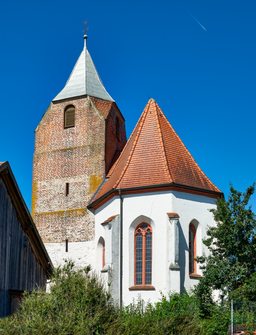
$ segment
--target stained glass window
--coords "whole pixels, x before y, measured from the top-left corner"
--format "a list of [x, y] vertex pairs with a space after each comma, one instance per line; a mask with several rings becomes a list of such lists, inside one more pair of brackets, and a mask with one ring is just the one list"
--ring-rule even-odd
[[152, 281], [152, 228], [147, 223], [141, 223], [137, 228], [135, 232], [135, 285], [151, 285]]

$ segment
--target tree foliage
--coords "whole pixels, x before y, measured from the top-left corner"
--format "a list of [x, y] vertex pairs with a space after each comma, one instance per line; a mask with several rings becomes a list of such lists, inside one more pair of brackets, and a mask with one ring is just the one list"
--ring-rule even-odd
[[209, 249], [209, 256], [197, 257], [197, 261], [203, 271], [203, 276], [196, 288], [196, 294], [201, 300], [203, 312], [207, 312], [207, 306], [212, 303], [212, 290], [219, 290], [222, 300], [238, 287], [244, 284], [251, 276], [254, 272], [256, 268], [256, 223], [255, 216], [249, 204], [250, 199], [256, 186], [253, 183], [244, 193], [236, 191], [231, 184], [228, 200], [221, 198], [217, 200], [217, 208], [211, 210], [217, 225], [209, 228], [207, 232], [207, 237], [203, 242]]

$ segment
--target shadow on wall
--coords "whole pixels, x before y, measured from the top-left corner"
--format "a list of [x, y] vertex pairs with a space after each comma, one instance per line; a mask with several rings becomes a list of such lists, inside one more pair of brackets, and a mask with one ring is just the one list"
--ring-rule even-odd
[[179, 234], [179, 242], [180, 240], [179, 249], [179, 256], [180, 274], [180, 287], [181, 293], [184, 293], [185, 271], [186, 267], [186, 255], [185, 253], [189, 251], [188, 245], [186, 239], [184, 235], [184, 233], [180, 224], [180, 222], [178, 222]]
[[104, 267], [105, 260], [104, 257], [105, 256], [104, 251], [105, 245], [105, 241], [103, 237], [100, 237], [97, 244], [97, 250], [96, 263], [96, 267], [99, 271], [100, 270]]
[[202, 202], [202, 198], [203, 199], [203, 203], [214, 204], [216, 204], [216, 199], [207, 197], [206, 196], [198, 195], [187, 193], [180, 192], [174, 191], [173, 194], [174, 195], [176, 199], [181, 199], [191, 201]]

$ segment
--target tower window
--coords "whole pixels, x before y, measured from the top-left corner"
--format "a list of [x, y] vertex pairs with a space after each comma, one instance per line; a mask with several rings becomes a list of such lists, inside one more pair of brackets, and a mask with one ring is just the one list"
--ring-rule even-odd
[[70, 195], [69, 194], [69, 183], [66, 183], [66, 196]]
[[65, 111], [64, 114], [64, 128], [74, 127], [75, 125], [75, 110], [74, 106], [68, 106]]
[[196, 260], [195, 262], [196, 254], [196, 230], [195, 226], [191, 223], [190, 222], [189, 229], [189, 273], [196, 273]]
[[68, 239], [66, 239], [66, 250], [64, 251], [68, 252]]
[[116, 118], [116, 136], [119, 141], [120, 138], [120, 122], [118, 118]]
[[152, 230], [151, 226], [145, 223], [142, 223], [136, 228], [135, 233], [135, 285], [151, 285], [152, 279]]

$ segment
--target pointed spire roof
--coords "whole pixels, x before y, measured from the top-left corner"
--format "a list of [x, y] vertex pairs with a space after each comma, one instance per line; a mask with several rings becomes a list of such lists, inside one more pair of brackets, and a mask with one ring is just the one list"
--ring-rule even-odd
[[92, 202], [94, 202], [110, 192], [119, 189], [126, 189], [155, 186], [160, 185], [175, 185], [180, 187], [191, 188], [204, 191], [211, 193], [222, 193], [207, 177], [199, 167], [173, 128], [168, 121], [157, 103], [152, 99], [150, 99], [119, 158], [107, 175], [109, 179], [105, 182]]
[[87, 49], [87, 45], [86, 43], [87, 39], [87, 35], [84, 35], [84, 48], [79, 58], [76, 63], [74, 68], [65, 86], [62, 90], [52, 101], [56, 101], [87, 95], [109, 101], [114, 101], [108, 93], [103, 85], [103, 84], [95, 67], [91, 57]]

